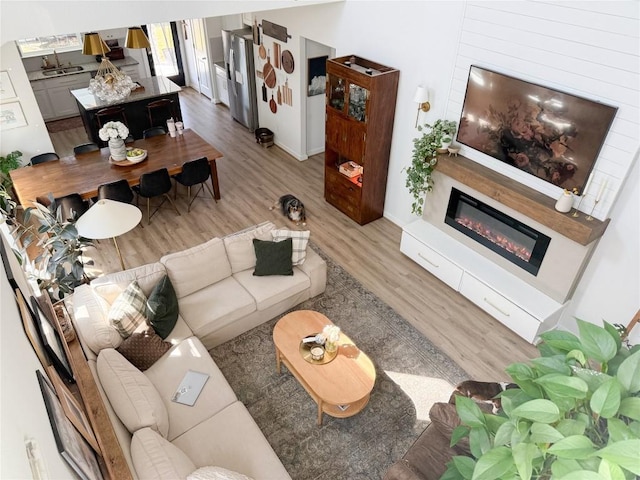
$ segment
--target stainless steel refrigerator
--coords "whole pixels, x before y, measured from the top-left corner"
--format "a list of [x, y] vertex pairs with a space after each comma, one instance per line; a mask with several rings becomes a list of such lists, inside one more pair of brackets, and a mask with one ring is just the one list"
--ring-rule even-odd
[[251, 28], [236, 30], [222, 30], [222, 36], [225, 66], [228, 85], [229, 105], [232, 117], [253, 132], [258, 126], [257, 95], [256, 90], [252, 32]]

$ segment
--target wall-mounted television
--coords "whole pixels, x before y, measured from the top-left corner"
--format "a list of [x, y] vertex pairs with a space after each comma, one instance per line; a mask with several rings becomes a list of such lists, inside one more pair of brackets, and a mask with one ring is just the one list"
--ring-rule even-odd
[[602, 147], [617, 110], [615, 107], [539, 85], [477, 66], [471, 65], [457, 137], [457, 141], [463, 144], [562, 188], [570, 190], [576, 189], [581, 194]]

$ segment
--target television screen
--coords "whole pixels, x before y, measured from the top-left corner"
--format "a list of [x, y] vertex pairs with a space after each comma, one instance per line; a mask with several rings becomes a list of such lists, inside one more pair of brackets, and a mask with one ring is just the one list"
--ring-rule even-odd
[[50, 359], [52, 364], [60, 376], [64, 378], [69, 382], [74, 383], [73, 372], [71, 368], [62, 342], [63, 342], [55, 327], [46, 316], [36, 298], [31, 296], [32, 311], [34, 315], [34, 320], [46, 352]]
[[493, 71], [471, 65], [457, 137], [459, 142], [535, 176], [567, 190], [577, 189], [581, 195], [618, 108], [525, 81]]

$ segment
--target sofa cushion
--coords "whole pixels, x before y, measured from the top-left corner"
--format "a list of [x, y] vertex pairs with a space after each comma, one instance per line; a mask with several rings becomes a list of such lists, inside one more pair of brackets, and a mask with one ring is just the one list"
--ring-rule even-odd
[[262, 432], [242, 402], [237, 401], [210, 418], [202, 422], [171, 442], [185, 452], [187, 452], [197, 468], [212, 465], [217, 465], [233, 471], [242, 473], [258, 480], [287, 480], [291, 478]]
[[147, 298], [161, 277], [167, 273], [164, 267], [161, 263], [157, 262], [118, 272], [113, 273], [94, 279], [90, 283], [96, 293], [106, 300], [111, 305], [120, 293], [134, 280], [136, 280]]
[[187, 476], [187, 480], [252, 480], [251, 478], [243, 474], [226, 469], [222, 467], [214, 466], [205, 466], [196, 470]]
[[[145, 371], [145, 376], [153, 383], [161, 398], [165, 399], [165, 403], [170, 420], [169, 431], [167, 437], [170, 441], [199, 423], [216, 414], [238, 399], [223, 375], [200, 340], [195, 337], [190, 337], [174, 347], [171, 351], [157, 361], [152, 367]], [[182, 404], [170, 401], [188, 370], [206, 373], [209, 377], [196, 401], [194, 406], [186, 406]]]
[[272, 240], [271, 232], [276, 226], [271, 222], [265, 222], [241, 231], [224, 237], [223, 240], [225, 247], [232, 269], [232, 273], [236, 273], [245, 270], [254, 268], [256, 264], [256, 258], [252, 241], [256, 238], [262, 240]]
[[147, 370], [151, 366], [171, 348], [171, 343], [165, 341], [150, 328], [144, 332], [135, 332], [121, 343], [117, 350], [121, 354], [133, 365], [141, 371]]
[[164, 256], [159, 260], [165, 267], [173, 285], [178, 299], [182, 298], [209, 285], [231, 276], [231, 269], [222, 240], [218, 238], [214, 238], [205, 243], [186, 250]]
[[279, 229], [270, 231], [274, 241], [278, 242], [286, 239], [287, 238], [291, 238], [293, 243], [292, 248], [292, 263], [294, 266], [303, 264], [306, 258], [306, 252], [307, 246], [310, 236], [310, 231], [300, 231], [284, 229]]
[[251, 270], [240, 272], [233, 276], [255, 300], [256, 308], [261, 311], [269, 308], [274, 305], [307, 289], [310, 287], [310, 279], [296, 267], [292, 269], [294, 275], [288, 276], [272, 276], [267, 278], [253, 275]]
[[109, 322], [113, 325], [123, 338], [127, 338], [142, 325], [146, 325], [146, 307], [147, 297], [134, 279], [124, 291], [120, 293], [111, 306], [108, 315]]
[[74, 325], [83, 343], [96, 355], [104, 348], [116, 348], [122, 343], [123, 338], [108, 320], [108, 312], [110, 307], [106, 300], [96, 293], [91, 285], [81, 285], [75, 289], [73, 297], [73, 313]]
[[97, 370], [100, 381], [109, 401], [118, 417], [131, 433], [148, 426], [166, 438], [169, 428], [169, 420], [167, 410], [157, 390], [149, 379], [114, 349], [105, 349], [100, 352], [97, 361]]
[[147, 300], [146, 307], [146, 316], [149, 323], [157, 334], [163, 339], [167, 338], [175, 326], [178, 318], [178, 300], [174, 288], [167, 274], [156, 284]]
[[257, 239], [253, 239], [253, 243], [256, 256], [256, 266], [253, 275], [258, 276], [287, 275], [293, 275], [292, 264], [292, 239], [288, 238], [280, 242], [265, 241]]
[[131, 456], [137, 474], [140, 479], [169, 480], [184, 479], [197, 468], [184, 452], [149, 428], [142, 428], [134, 433], [131, 444]]

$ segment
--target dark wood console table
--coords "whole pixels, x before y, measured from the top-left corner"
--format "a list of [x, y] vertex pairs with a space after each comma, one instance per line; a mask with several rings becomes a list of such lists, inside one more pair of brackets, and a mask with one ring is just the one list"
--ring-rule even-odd
[[152, 77], [142, 79], [137, 82], [142, 88], [134, 90], [128, 97], [119, 102], [111, 103], [101, 100], [93, 94], [86, 88], [70, 91], [77, 101], [85, 129], [91, 141], [98, 144], [104, 143], [98, 136], [99, 129], [96, 114], [101, 109], [114, 106], [120, 106], [124, 107], [130, 133], [134, 139], [140, 139], [144, 130], [150, 127], [146, 106], [150, 102], [165, 98], [174, 100], [174, 109], [178, 117], [181, 118], [181, 112], [178, 94], [182, 88], [165, 77]]

